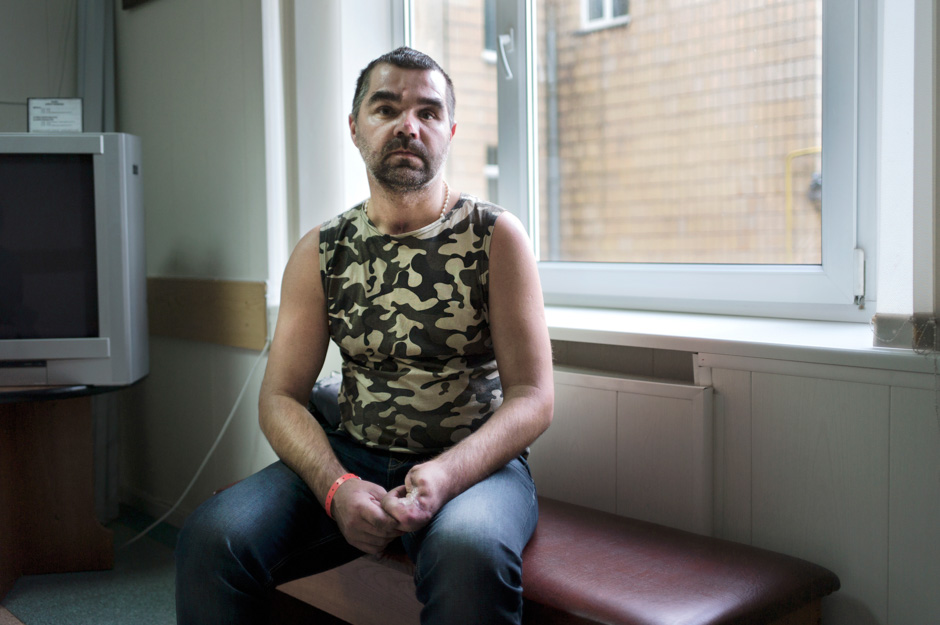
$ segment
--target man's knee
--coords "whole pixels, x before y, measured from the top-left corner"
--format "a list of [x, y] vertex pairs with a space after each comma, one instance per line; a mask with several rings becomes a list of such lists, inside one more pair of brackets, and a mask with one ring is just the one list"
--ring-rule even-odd
[[471, 583], [486, 586], [492, 583], [508, 583], [512, 586], [521, 585], [521, 555], [497, 533], [484, 526], [470, 528], [465, 526], [439, 530], [427, 536], [422, 544], [418, 561], [417, 576], [428, 575], [450, 579], [463, 584]]
[[238, 503], [237, 498], [221, 493], [204, 502], [188, 517], [179, 534], [176, 549], [177, 572], [185, 575], [188, 570], [197, 571], [209, 568], [217, 572], [220, 566], [225, 567], [224, 562], [235, 563], [242, 568], [250, 568], [255, 542], [250, 529], [252, 525], [250, 511], [236, 509]]
[[417, 597], [424, 605], [422, 622], [435, 623], [462, 624], [517, 623], [520, 617], [522, 606], [522, 557], [502, 540], [486, 532], [442, 532], [422, 544], [415, 572]]
[[227, 524], [217, 510], [217, 506], [211, 500], [205, 502], [189, 515], [179, 533], [176, 549], [177, 564], [190, 563], [194, 564], [201, 559], [198, 554], [203, 554], [208, 551], [216, 551], [225, 544], [225, 536], [228, 532]]
[[239, 498], [222, 493], [207, 500], [189, 516], [179, 534], [176, 550], [176, 593], [178, 622], [183, 623], [261, 622], [267, 610], [271, 581], [251, 533], [244, 530], [251, 526], [250, 515], [243, 509], [239, 511]]

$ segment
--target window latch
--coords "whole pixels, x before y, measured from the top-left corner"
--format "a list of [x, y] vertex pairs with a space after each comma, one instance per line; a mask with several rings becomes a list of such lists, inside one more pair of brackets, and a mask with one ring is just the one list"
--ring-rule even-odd
[[854, 303], [860, 308], [864, 308], [865, 292], [865, 256], [864, 251], [860, 248], [855, 248], [853, 257], [854, 263], [853, 289]]
[[509, 33], [499, 35], [498, 39], [501, 57], [506, 74], [506, 79], [511, 80], [514, 78], [508, 61], [507, 54], [514, 51], [514, 30], [510, 28]]

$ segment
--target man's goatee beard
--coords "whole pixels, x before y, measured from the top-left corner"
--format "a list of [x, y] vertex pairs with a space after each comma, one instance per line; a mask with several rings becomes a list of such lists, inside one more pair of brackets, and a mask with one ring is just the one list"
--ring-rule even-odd
[[382, 166], [373, 171], [374, 177], [385, 186], [396, 191], [412, 191], [421, 189], [426, 187], [434, 177], [434, 173], [427, 168], [417, 169], [399, 166], [395, 167], [387, 166]]
[[[435, 168], [430, 161], [430, 156], [424, 146], [405, 137], [398, 137], [388, 142], [383, 148], [380, 160], [372, 169], [372, 173], [376, 180], [392, 190], [403, 192], [423, 189], [435, 178], [446, 158], [446, 152]], [[394, 165], [387, 164], [386, 159], [389, 154], [399, 150], [407, 150], [419, 159], [424, 166], [416, 167], [406, 159], [402, 163]]]

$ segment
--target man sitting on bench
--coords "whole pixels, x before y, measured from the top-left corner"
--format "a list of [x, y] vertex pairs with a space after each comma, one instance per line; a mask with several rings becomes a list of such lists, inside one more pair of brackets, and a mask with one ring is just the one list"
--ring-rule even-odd
[[[537, 502], [524, 451], [551, 423], [553, 400], [551, 351], [534, 257], [521, 223], [502, 208], [449, 189], [442, 172], [455, 129], [453, 84], [433, 59], [405, 47], [373, 60], [360, 75], [348, 124], [366, 166], [371, 198], [308, 233], [295, 248], [285, 272], [278, 322], [260, 395], [260, 426], [281, 460], [207, 501], [187, 520], [177, 547], [177, 607], [179, 624], [265, 623], [276, 585], [338, 566], [365, 553], [378, 553], [399, 536], [413, 563], [423, 623], [449, 624], [520, 623], [522, 609], [521, 554], [537, 523]], [[309, 392], [320, 371], [330, 339], [337, 343], [343, 356], [340, 427], [326, 431], [305, 410]]]

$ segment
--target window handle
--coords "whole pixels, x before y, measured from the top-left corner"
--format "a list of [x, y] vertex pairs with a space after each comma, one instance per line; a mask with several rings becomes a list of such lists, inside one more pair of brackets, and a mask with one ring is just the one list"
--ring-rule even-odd
[[509, 33], [499, 35], [498, 39], [501, 56], [506, 75], [506, 80], [513, 80], [513, 75], [507, 57], [507, 52], [513, 52], [514, 48], [514, 32], [512, 28], [510, 28]]

